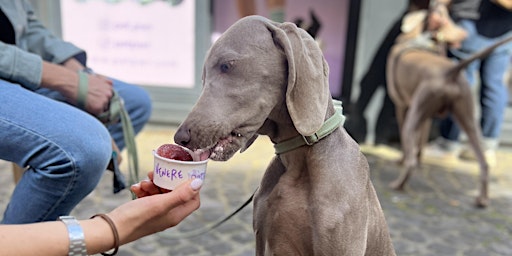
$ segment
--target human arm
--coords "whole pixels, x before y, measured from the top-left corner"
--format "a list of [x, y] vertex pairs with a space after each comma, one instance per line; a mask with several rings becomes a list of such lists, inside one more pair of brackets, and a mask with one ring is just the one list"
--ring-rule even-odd
[[512, 0], [492, 0], [490, 1], [497, 5], [502, 7], [503, 8], [507, 10], [512, 11]]
[[44, 25], [38, 18], [30, 2], [26, 0], [22, 0], [17, 4], [8, 5], [8, 15], [11, 19], [12, 24], [16, 32], [19, 36], [17, 46], [28, 52], [30, 52], [42, 57], [43, 60], [54, 63], [61, 64], [67, 60], [73, 58], [79, 59], [83, 66], [86, 62], [86, 52], [72, 43], [64, 40], [54, 34], [51, 30], [47, 29]]
[[[0, 78], [19, 84], [29, 90], [36, 90], [41, 87], [58, 91], [65, 96], [68, 102], [75, 105], [78, 93], [78, 73], [72, 69], [43, 60], [40, 56], [23, 50], [13, 45], [10, 45], [0, 42]], [[88, 93], [87, 98], [86, 111], [94, 115], [98, 115], [104, 111], [112, 95], [112, 82], [108, 79], [102, 76], [96, 75], [88, 75]], [[73, 63], [77, 60], [69, 62]]]
[[[140, 238], [175, 226], [199, 207], [199, 189], [201, 185], [200, 180], [188, 181], [169, 193], [161, 194], [155, 185], [149, 179], [132, 186], [132, 190], [139, 198], [125, 203], [107, 214], [114, 222], [119, 234], [121, 245], [131, 242]], [[64, 224], [58, 221], [31, 224], [15, 225], [0, 225], [0, 255], [67, 255], [69, 246], [68, 233]], [[83, 230], [88, 254], [95, 254], [113, 249], [114, 243], [114, 235], [108, 223], [100, 217], [79, 221]], [[30, 246], [26, 246], [22, 241], [30, 241]]]

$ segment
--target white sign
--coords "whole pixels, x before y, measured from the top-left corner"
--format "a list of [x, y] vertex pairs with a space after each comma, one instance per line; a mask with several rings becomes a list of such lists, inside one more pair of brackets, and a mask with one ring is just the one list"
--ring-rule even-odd
[[195, 32], [195, 1], [187, 0], [183, 1], [113, 0], [61, 0], [62, 35], [64, 39], [73, 43], [87, 52], [88, 60], [87, 64], [96, 72], [129, 82], [143, 85], [176, 87], [183, 88], [192, 88], [194, 84]]

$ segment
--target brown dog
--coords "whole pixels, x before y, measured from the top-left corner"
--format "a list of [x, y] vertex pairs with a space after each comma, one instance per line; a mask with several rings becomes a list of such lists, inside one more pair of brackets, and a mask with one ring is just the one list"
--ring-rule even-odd
[[[456, 63], [446, 57], [437, 43], [421, 34], [412, 35], [408, 33], [400, 36], [390, 52], [386, 69], [388, 92], [395, 105], [397, 120], [400, 130], [403, 155], [403, 163], [405, 169], [397, 179], [391, 183], [391, 187], [398, 190], [402, 190], [412, 172], [419, 164], [419, 159], [421, 155], [421, 149], [427, 141], [431, 123], [431, 118], [451, 112], [454, 118], [467, 135], [470, 143], [474, 151], [480, 166], [480, 192], [476, 199], [476, 206], [485, 208], [488, 204], [488, 165], [481, 148], [481, 132], [474, 115], [474, 104], [469, 84], [462, 71], [468, 64], [477, 59], [485, 57], [497, 47], [512, 40], [512, 38], [506, 39], [491, 46], [463, 61]], [[410, 33], [418, 33], [418, 29]]]
[[243, 151], [252, 143], [258, 134], [269, 136], [276, 149], [276, 154], [263, 176], [260, 186], [254, 197], [254, 218], [253, 223], [256, 239], [256, 255], [395, 255], [382, 209], [369, 176], [369, 166], [358, 145], [339, 124], [341, 117], [335, 108], [329, 91], [328, 78], [328, 67], [320, 49], [312, 37], [292, 23], [276, 23], [259, 16], [249, 16], [238, 21], [225, 32], [211, 48], [204, 63], [203, 76], [203, 92], [194, 107], [180, 126], [174, 137], [175, 142], [194, 150], [202, 149], [211, 160], [226, 161], [239, 150]]

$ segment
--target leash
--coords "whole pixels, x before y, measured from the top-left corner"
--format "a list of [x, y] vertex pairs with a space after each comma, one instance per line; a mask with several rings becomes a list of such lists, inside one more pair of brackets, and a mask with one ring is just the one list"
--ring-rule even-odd
[[341, 101], [335, 100], [333, 98], [333, 102], [335, 110], [335, 114], [325, 121], [321, 128], [316, 132], [312, 135], [308, 136], [300, 135], [288, 140], [275, 144], [274, 145], [275, 150], [275, 154], [281, 154], [292, 150], [305, 145], [311, 146], [317, 142], [330, 134], [345, 122], [345, 117], [342, 112], [343, 110]]
[[257, 188], [247, 200], [240, 206], [230, 214], [227, 216], [217, 221], [212, 224], [205, 227], [201, 229], [189, 232], [179, 235], [174, 236], [168, 235], [163, 235], [168, 239], [175, 240], [182, 239], [186, 239], [202, 235], [216, 228], [230, 219], [244, 208], [251, 203], [258, 188]]
[[[105, 124], [115, 124], [120, 122], [122, 129], [128, 157], [129, 184], [134, 184], [139, 181], [139, 174], [138, 155], [135, 140], [135, 134], [131, 120], [129, 115], [125, 108], [123, 100], [114, 89], [113, 91], [113, 95], [110, 101], [109, 109], [95, 117]], [[92, 70], [88, 69], [85, 71], [79, 71], [79, 84], [77, 102], [77, 107], [85, 110], [88, 87], [88, 75], [92, 74]], [[113, 182], [113, 192], [117, 193], [127, 187], [124, 176], [120, 170], [117, 161], [117, 152], [113, 150], [112, 153], [112, 165], [114, 170], [110, 170], [114, 173]], [[135, 197], [132, 192], [132, 198], [136, 198]]]

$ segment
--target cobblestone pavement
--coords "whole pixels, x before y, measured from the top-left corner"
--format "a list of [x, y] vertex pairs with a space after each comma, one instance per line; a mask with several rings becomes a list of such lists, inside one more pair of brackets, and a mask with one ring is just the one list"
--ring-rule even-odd
[[[498, 152], [498, 164], [491, 172], [490, 196], [492, 204], [485, 210], [473, 208], [472, 204], [476, 193], [478, 172], [476, 163], [459, 161], [455, 162], [425, 159], [422, 169], [414, 173], [405, 191], [401, 193], [388, 189], [387, 184], [399, 174], [399, 168], [394, 164], [400, 153], [396, 150], [388, 147], [361, 146], [371, 167], [372, 179], [386, 216], [395, 248], [398, 255], [428, 256], [433, 255], [456, 255], [473, 256], [512, 255], [512, 150], [503, 149]], [[206, 180], [201, 193], [202, 204], [199, 209], [175, 228], [162, 232], [122, 246], [118, 255], [124, 256], [139, 255], [234, 255], [239, 256], [254, 255], [254, 237], [252, 231], [252, 206], [248, 206], [227, 222], [205, 234], [191, 238], [178, 238], [191, 232], [195, 232], [227, 215], [248, 199], [257, 186], [267, 164], [273, 155], [273, 148], [266, 137], [261, 137], [244, 154], [238, 154], [228, 162], [209, 162]], [[111, 186], [112, 176], [107, 172], [96, 189], [76, 207], [72, 214], [85, 219], [98, 212], [106, 212], [131, 198], [127, 190], [114, 195]], [[159, 127], [149, 126], [137, 138], [142, 172], [150, 171], [153, 165], [151, 151], [161, 144], [172, 141], [174, 127]], [[0, 162], [1, 175], [2, 189], [0, 189], [0, 210], [5, 207], [14, 186], [9, 163]], [[127, 167], [122, 165], [123, 171]]]

